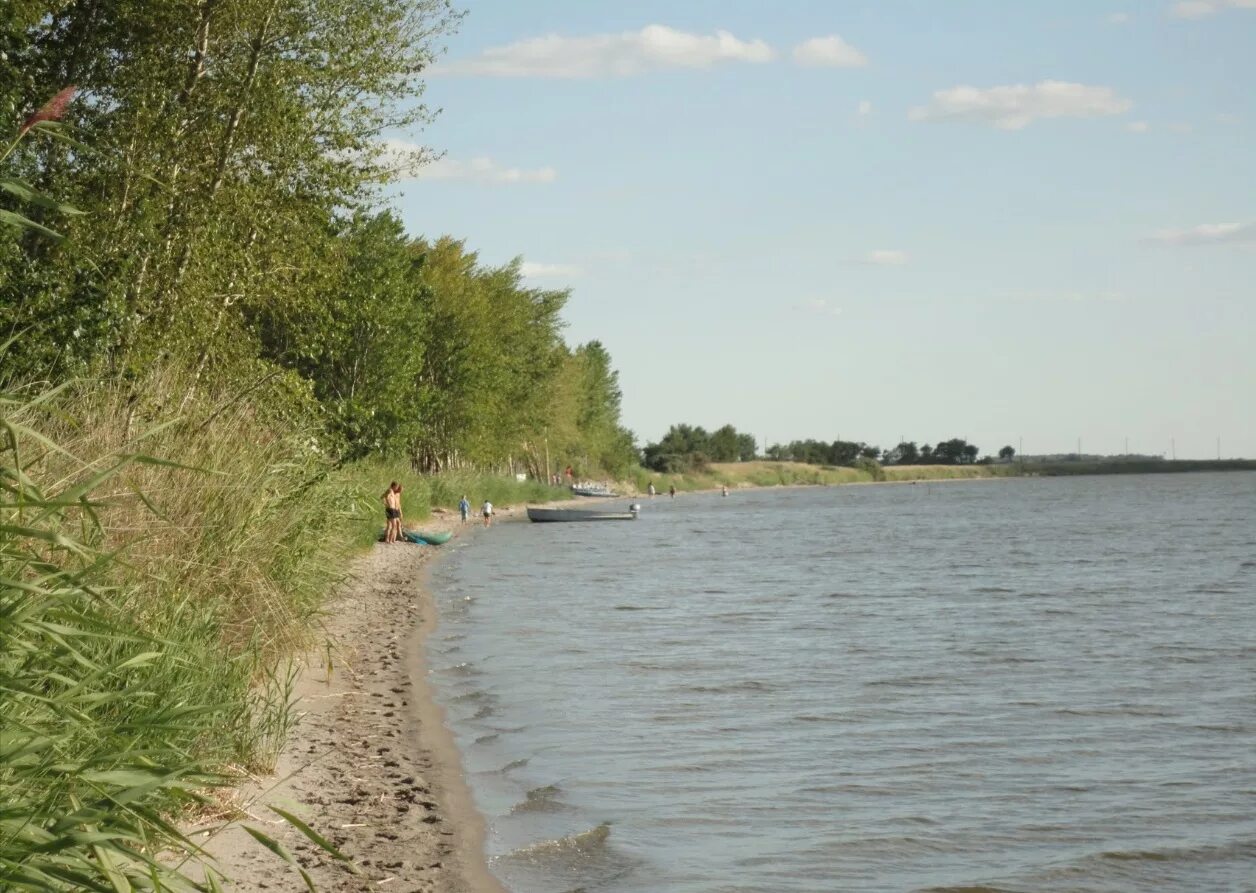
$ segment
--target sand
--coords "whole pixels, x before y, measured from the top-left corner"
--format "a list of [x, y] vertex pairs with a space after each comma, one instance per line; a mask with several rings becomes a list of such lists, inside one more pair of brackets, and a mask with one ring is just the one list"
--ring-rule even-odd
[[[296, 687], [298, 719], [272, 777], [253, 780], [236, 792], [235, 801], [246, 815], [209, 838], [205, 846], [234, 891], [282, 891], [307, 889], [296, 870], [262, 847], [240, 827], [241, 821], [278, 839], [308, 872], [320, 891], [396, 891], [400, 893], [504, 893], [487, 869], [483, 853], [483, 823], [472, 804], [452, 738], [428, 688], [421, 644], [435, 622], [435, 606], [427, 586], [427, 563], [438, 551], [431, 547], [380, 544], [354, 564], [350, 581], [328, 607], [327, 632], [332, 645], [330, 681], [325, 647], [306, 657]], [[360, 873], [356, 876], [269, 810], [272, 804], [293, 813], [333, 842], [352, 859]]]

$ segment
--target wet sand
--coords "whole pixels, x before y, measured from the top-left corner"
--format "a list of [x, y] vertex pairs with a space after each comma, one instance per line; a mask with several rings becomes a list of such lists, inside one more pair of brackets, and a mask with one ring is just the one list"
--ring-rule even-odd
[[[305, 890], [305, 884], [296, 870], [265, 849], [241, 827], [241, 821], [279, 840], [311, 877], [320, 892], [383, 890], [404, 893], [503, 893], [503, 888], [486, 867], [483, 844], [484, 827], [463, 779], [460, 757], [427, 684], [422, 644], [436, 621], [434, 603], [427, 586], [428, 564], [439, 550], [406, 544], [378, 545], [354, 564], [350, 581], [328, 608], [331, 674], [326, 647], [306, 656], [294, 692], [298, 717], [272, 777], [257, 779], [235, 792], [235, 805], [244, 813], [240, 820], [210, 836], [205, 847], [234, 891]], [[293, 813], [337, 845], [355, 864], [358, 875], [313, 844], [268, 808], [273, 805]], [[429, 527], [457, 526], [456, 518], [434, 520]]]

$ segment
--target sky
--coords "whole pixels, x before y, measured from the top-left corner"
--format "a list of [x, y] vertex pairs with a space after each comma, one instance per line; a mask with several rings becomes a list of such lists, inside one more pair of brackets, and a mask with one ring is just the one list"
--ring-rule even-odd
[[493, 266], [520, 257], [530, 285], [572, 289], [565, 314], [569, 343], [601, 340], [619, 369], [625, 421], [642, 443], [659, 439], [673, 423], [734, 426], [767, 441], [848, 439], [883, 445], [964, 437], [992, 454], [1006, 443], [1031, 454], [1132, 452], [1213, 458], [1256, 455], [1256, 0], [1037, 0], [668, 0], [466, 0], [467, 15], [428, 78], [426, 102], [441, 113], [425, 130], [388, 137], [444, 153], [391, 188], [406, 226], [414, 236], [455, 235]]

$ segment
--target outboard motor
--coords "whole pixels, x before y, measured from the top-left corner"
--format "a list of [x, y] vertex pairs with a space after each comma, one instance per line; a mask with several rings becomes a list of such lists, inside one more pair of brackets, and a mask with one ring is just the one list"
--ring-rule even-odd
[[630, 505], [629, 510], [631, 512], [635, 519], [639, 514], [641, 510], [641, 506], [638, 502]]

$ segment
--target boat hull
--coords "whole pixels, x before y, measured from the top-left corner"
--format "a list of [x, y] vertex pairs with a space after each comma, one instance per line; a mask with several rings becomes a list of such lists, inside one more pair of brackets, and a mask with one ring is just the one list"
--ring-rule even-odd
[[426, 543], [432, 545], [442, 545], [448, 542], [452, 538], [453, 533], [449, 531], [444, 531], [440, 532], [419, 532], [418, 536]]
[[603, 521], [630, 521], [636, 519], [638, 513], [631, 511], [618, 512], [610, 511], [571, 509], [556, 509], [534, 508], [529, 507], [526, 512], [531, 522], [544, 523]]

